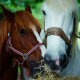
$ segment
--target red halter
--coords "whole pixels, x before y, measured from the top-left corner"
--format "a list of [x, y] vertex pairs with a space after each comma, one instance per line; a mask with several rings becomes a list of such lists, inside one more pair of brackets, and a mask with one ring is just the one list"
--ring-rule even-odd
[[19, 65], [21, 65], [19, 64], [23, 65], [24, 61], [27, 60], [28, 56], [35, 50], [42, 45], [44, 45], [44, 43], [39, 43], [35, 46], [29, 51], [27, 53], [23, 53], [17, 50], [13, 47], [12, 46], [11, 41], [11, 37], [9, 33], [8, 34], [8, 38], [7, 42], [6, 47], [7, 52], [9, 52], [10, 49], [18, 54], [23, 57], [23, 63], [19, 63], [18, 59], [15, 60], [17, 60]]

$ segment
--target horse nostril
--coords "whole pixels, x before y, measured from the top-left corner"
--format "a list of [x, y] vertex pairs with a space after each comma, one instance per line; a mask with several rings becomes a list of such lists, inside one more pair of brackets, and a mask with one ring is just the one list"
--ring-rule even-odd
[[66, 53], [65, 55], [61, 55], [59, 61], [60, 59], [60, 66], [65, 67], [63, 66], [67, 65], [68, 59]]
[[50, 60], [50, 56], [46, 54], [45, 54], [44, 58], [44, 62], [47, 64], [49, 64]]

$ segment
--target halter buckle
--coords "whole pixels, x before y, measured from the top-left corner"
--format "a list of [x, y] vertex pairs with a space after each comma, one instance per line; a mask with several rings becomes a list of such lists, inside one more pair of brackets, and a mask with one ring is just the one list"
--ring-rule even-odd
[[25, 61], [28, 57], [26, 53], [23, 54], [23, 58]]

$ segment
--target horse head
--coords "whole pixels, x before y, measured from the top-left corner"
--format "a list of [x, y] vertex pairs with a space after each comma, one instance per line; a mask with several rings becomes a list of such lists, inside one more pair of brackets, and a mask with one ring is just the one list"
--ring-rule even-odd
[[[6, 18], [2, 20], [0, 25], [1, 31], [0, 30], [1, 43], [0, 48], [1, 50], [2, 48], [1, 53], [4, 51], [3, 48], [3, 46], [6, 50], [6, 52], [12, 55], [17, 59], [19, 63], [23, 63], [24, 66], [26, 70], [26, 73], [25, 73], [28, 77], [32, 76], [37, 72], [34, 68], [39, 66], [38, 62], [39, 63], [42, 59], [42, 55], [41, 57], [42, 52], [44, 54], [46, 49], [45, 46], [44, 46], [42, 41], [39, 36], [41, 30], [39, 22], [32, 16], [30, 6], [26, 7], [26, 9], [21, 11], [18, 11], [13, 13], [4, 7], [5, 6], [0, 5], [2, 8], [4, 14]], [[7, 45], [4, 44], [6, 43]]]
[[[51, 69], [55, 72], [58, 73], [62, 71], [63, 69], [64, 68], [65, 68], [68, 63], [70, 54], [70, 51], [72, 51], [72, 53], [73, 55], [76, 50], [76, 37], [74, 35], [75, 31], [77, 34], [78, 24], [78, 5], [77, 0], [46, 0], [43, 5], [42, 7], [42, 11], [44, 15], [44, 25], [45, 23], [44, 29], [44, 33], [46, 37], [47, 43], [47, 50], [44, 56], [44, 60], [45, 62], [49, 67]], [[72, 46], [71, 50], [70, 49], [70, 45]]]

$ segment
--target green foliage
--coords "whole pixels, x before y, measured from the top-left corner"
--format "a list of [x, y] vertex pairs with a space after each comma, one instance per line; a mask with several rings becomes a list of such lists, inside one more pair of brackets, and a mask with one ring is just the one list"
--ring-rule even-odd
[[79, 5], [79, 22], [80, 20], [80, 3]]
[[43, 0], [36, 0], [36, 3], [45, 1]]
[[[36, 4], [37, 3], [31, 5], [31, 7], [32, 13], [34, 17], [38, 20], [41, 25], [42, 26], [44, 26], [43, 21], [43, 12], [42, 14], [41, 9], [42, 3], [38, 3]], [[42, 27], [42, 28], [43, 28], [44, 27]]]
[[79, 31], [79, 35], [80, 37], [80, 33]]
[[[42, 2], [45, 0], [0, 0], [0, 4], [4, 5], [6, 8], [13, 12], [19, 11], [20, 10], [24, 10], [26, 6], [30, 5], [31, 7], [33, 16], [37, 19], [38, 19], [38, 20], [43, 27], [43, 15], [41, 11]], [[2, 10], [0, 6], [0, 10], [1, 14], [0, 12], [0, 18], [2, 18]], [[80, 15], [80, 3], [79, 5], [79, 13]], [[78, 1], [79, 4], [80, 2], [80, 0], [76, 0]], [[80, 20], [80, 16], [79, 15], [79, 20]]]
[[[35, 18], [38, 19], [39, 23], [40, 21], [41, 26], [43, 26], [43, 15], [41, 11], [42, 1], [44, 0], [0, 0], [0, 4], [4, 5], [6, 8], [13, 12], [20, 11], [18, 10], [23, 10], [27, 7], [26, 6], [30, 5], [31, 7], [32, 13]], [[2, 10], [0, 6], [0, 13], [1, 11], [0, 16], [3, 16], [2, 15]], [[1, 18], [3, 17], [0, 17]]]
[[79, 4], [80, 4], [80, 0], [77, 0]]

